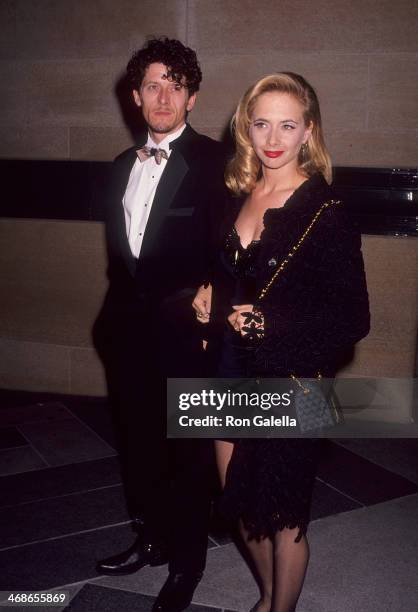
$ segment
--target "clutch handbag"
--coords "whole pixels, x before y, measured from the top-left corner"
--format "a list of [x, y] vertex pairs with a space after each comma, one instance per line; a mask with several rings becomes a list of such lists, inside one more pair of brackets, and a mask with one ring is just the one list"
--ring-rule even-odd
[[[290, 375], [296, 386], [294, 395], [295, 409], [298, 423], [301, 433], [307, 433], [316, 431], [336, 425], [342, 421], [342, 415], [339, 409], [335, 395], [332, 389], [332, 382], [322, 380], [322, 375], [318, 372], [317, 378], [308, 379], [298, 379], [294, 373]], [[342, 204], [340, 200], [329, 200], [321, 205], [310, 223], [300, 238], [277, 268], [270, 280], [261, 291], [258, 297], [258, 301], [263, 300], [273, 284], [286, 267], [291, 259], [299, 249], [318, 220], [323, 211], [332, 205]]]
[[301, 433], [307, 433], [320, 430], [337, 425], [343, 421], [342, 414], [332, 388], [332, 381], [323, 381], [319, 372], [317, 378], [313, 379], [303, 380], [298, 379], [293, 375], [291, 375], [292, 380], [296, 383], [297, 387], [294, 394], [294, 403], [297, 420]]

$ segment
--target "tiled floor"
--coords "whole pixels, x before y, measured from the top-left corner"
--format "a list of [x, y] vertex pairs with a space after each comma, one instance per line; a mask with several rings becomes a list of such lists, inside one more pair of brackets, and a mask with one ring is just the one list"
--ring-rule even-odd
[[[79, 612], [148, 611], [167, 574], [166, 567], [146, 568], [133, 575], [118, 578], [98, 576], [95, 571], [95, 561], [121, 550], [132, 542], [132, 534], [125, 506], [112, 430], [105, 402], [100, 399], [50, 396], [0, 391], [0, 590], [69, 590], [72, 599], [69, 609]], [[418, 512], [418, 439], [328, 440], [315, 485], [310, 530], [311, 560], [297, 612], [415, 612], [418, 607], [418, 530], [415, 522]], [[257, 599], [257, 591], [250, 573], [228, 534], [218, 529], [210, 533], [207, 570], [189, 611], [222, 610], [247, 611]]]

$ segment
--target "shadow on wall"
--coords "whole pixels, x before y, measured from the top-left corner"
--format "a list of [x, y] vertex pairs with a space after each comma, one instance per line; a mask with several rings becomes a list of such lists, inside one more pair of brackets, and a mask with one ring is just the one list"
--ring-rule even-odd
[[132, 87], [126, 74], [123, 74], [117, 81], [114, 90], [115, 95], [118, 101], [122, 117], [125, 124], [132, 136], [133, 142], [138, 142], [146, 130], [146, 124], [142, 116], [142, 112], [135, 104], [132, 93]]

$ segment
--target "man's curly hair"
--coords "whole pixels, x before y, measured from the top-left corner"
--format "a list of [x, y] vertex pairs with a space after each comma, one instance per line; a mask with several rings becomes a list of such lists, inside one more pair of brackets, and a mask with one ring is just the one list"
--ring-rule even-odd
[[183, 79], [190, 95], [198, 91], [200, 83], [202, 79], [202, 73], [195, 52], [190, 48], [185, 46], [178, 40], [165, 37], [151, 39], [140, 49], [133, 54], [127, 66], [127, 74], [133, 89], [139, 90], [147, 68], [151, 63], [161, 63], [168, 67], [167, 78], [181, 84]]

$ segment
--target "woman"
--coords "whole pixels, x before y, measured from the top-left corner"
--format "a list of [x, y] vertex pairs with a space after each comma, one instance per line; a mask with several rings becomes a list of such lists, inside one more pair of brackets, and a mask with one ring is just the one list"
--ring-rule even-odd
[[[215, 331], [225, 319], [229, 322], [220, 342], [209, 342], [209, 350], [219, 352], [218, 375], [224, 377], [258, 376], [287, 378], [293, 374], [299, 377], [334, 376], [346, 353], [369, 331], [369, 310], [359, 235], [353, 230], [343, 204], [337, 201], [329, 185], [331, 178], [330, 159], [324, 144], [318, 100], [313, 89], [301, 76], [291, 73], [278, 73], [263, 78], [248, 89], [239, 104], [233, 120], [236, 152], [226, 171], [226, 182], [233, 194], [238, 196], [227, 220], [219, 261], [212, 275], [212, 285], [200, 289], [193, 303], [198, 319], [203, 322], [210, 320]], [[222, 505], [229, 516], [238, 520], [243, 538], [252, 556], [259, 582], [261, 598], [253, 609], [259, 612], [288, 612], [294, 610], [302, 587], [309, 555], [306, 535], [319, 441], [312, 439], [241, 439], [234, 442], [216, 441], [218, 466], [224, 490]], [[271, 280], [280, 266], [282, 271]]]

